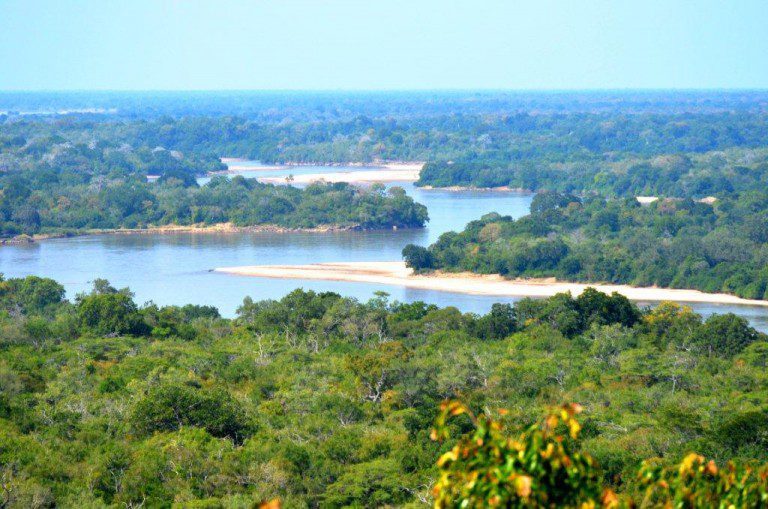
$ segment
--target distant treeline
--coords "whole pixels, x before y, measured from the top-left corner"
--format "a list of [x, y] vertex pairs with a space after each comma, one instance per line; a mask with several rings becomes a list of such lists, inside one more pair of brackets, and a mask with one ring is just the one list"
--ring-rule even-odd
[[541, 158], [512, 161], [505, 159], [486, 159], [427, 162], [416, 185], [440, 187], [459, 186], [484, 188], [507, 187], [532, 191], [552, 190], [582, 194], [596, 193], [606, 196], [658, 196], [699, 198], [765, 188], [768, 184], [768, 148], [750, 149], [737, 148], [699, 153], [683, 153], [642, 157], [627, 156], [623, 157], [596, 155], [577, 162], [553, 161]]
[[116, 120], [109, 116], [97, 119], [75, 117], [31, 119], [25, 117], [0, 119], [0, 149], [4, 155], [0, 169], [6, 171], [27, 167], [42, 158], [52, 164], [75, 153], [88, 159], [98, 158], [97, 154], [88, 155], [88, 150], [127, 154], [162, 148], [211, 163], [219, 156], [247, 157], [267, 162], [369, 162], [377, 159], [433, 161], [457, 161], [510, 166], [530, 162], [538, 166], [559, 163], [605, 163], [640, 157], [698, 153], [735, 148], [756, 148], [768, 146], [768, 112], [759, 110], [734, 112], [659, 112], [639, 114], [616, 112], [578, 113], [525, 113], [451, 114], [384, 117], [362, 114], [348, 118], [306, 121], [290, 118], [279, 122], [226, 116], [162, 117], [149, 120]]
[[428, 248], [409, 245], [403, 251], [407, 264], [421, 272], [435, 269], [501, 274], [507, 277], [554, 277], [569, 281], [623, 283], [641, 286], [657, 285], [662, 287], [691, 288], [709, 292], [724, 292], [755, 299], [768, 299], [768, 192], [752, 191], [706, 204], [687, 199], [663, 199], [643, 207], [633, 198], [608, 200], [598, 197], [581, 198], [555, 192], [538, 193], [531, 204], [531, 214], [518, 219], [491, 214], [469, 223], [463, 232], [447, 232]]
[[[34, 277], [0, 280], [0, 502], [3, 507], [252, 507], [262, 500], [281, 499], [286, 507], [416, 507], [437, 498], [442, 504], [475, 485], [479, 491], [493, 484], [493, 474], [471, 483], [475, 470], [512, 471], [533, 484], [506, 475], [498, 486], [504, 496], [582, 502], [572, 491], [603, 486], [621, 495], [643, 500], [643, 491], [654, 477], [638, 477], [637, 470], [644, 459], [650, 466], [677, 470], [693, 450], [718, 462], [728, 482], [726, 459], [742, 465], [768, 462], [768, 415], [765, 401], [768, 342], [743, 319], [730, 313], [703, 319], [686, 307], [665, 303], [643, 311], [621, 296], [589, 290], [577, 297], [561, 294], [548, 299], [494, 305], [487, 315], [464, 314], [456, 309], [417, 303], [389, 302], [383, 294], [365, 303], [334, 294], [297, 290], [276, 301], [244, 301], [235, 319], [222, 319], [215, 308], [201, 305], [138, 307], [129, 291], [96, 280], [92, 291], [64, 301], [64, 288], [53, 280]], [[438, 436], [467, 437], [458, 440], [479, 452], [457, 456], [449, 463], [445, 455], [457, 444], [456, 437], [439, 444], [430, 436], [439, 404], [447, 398], [461, 398], [477, 414], [508, 408], [509, 438], [564, 401], [583, 406], [580, 431], [558, 443], [572, 451], [590, 451], [589, 479], [540, 440], [530, 443], [525, 456], [507, 448], [523, 448], [514, 440], [476, 441], [478, 429], [465, 415], [442, 419]], [[704, 494], [717, 488], [716, 500], [745, 493], [735, 484], [717, 484], [718, 478], [692, 483]], [[766, 478], [747, 478], [752, 488], [764, 487]]]
[[598, 193], [610, 196], [656, 195], [694, 198], [747, 190], [766, 185], [768, 172], [768, 113], [760, 107], [759, 94], [744, 94], [721, 99], [734, 107], [724, 112], [714, 101], [696, 103], [693, 94], [634, 112], [631, 101], [608, 108], [578, 109], [598, 97], [559, 110], [550, 108], [533, 113], [505, 110], [505, 101], [482, 95], [481, 106], [451, 111], [446, 106], [470, 99], [465, 96], [446, 96], [442, 110], [437, 104], [425, 105], [407, 114], [403, 105], [414, 99], [392, 97], [393, 103], [363, 101], [358, 97], [346, 98], [364, 112], [366, 103], [371, 107], [367, 113], [330, 115], [306, 108], [315, 101], [309, 96], [292, 103], [294, 116], [272, 118], [269, 114], [239, 117], [216, 114], [177, 117], [152, 115], [139, 119], [106, 115], [42, 116], [0, 116], [0, 175], [31, 172], [44, 175], [55, 174], [63, 183], [78, 184], [150, 175], [178, 179], [189, 187], [197, 177], [225, 167], [218, 161], [220, 156], [239, 156], [271, 163], [298, 162], [338, 163], [407, 160], [428, 161], [416, 185], [492, 187], [504, 186], [532, 190], [556, 190], [575, 193]]
[[79, 117], [97, 121], [105, 119], [153, 119], [166, 116], [176, 118], [192, 116], [222, 117], [237, 116], [262, 122], [302, 121], [319, 122], [353, 119], [360, 116], [397, 119], [446, 115], [507, 115], [525, 111], [550, 114], [583, 113], [675, 113], [696, 112], [705, 113], [739, 111], [765, 111], [768, 103], [768, 92], [759, 90], [723, 91], [654, 91], [642, 90], [567, 92], [468, 91], [291, 92], [287, 91], [114, 92], [89, 91], [85, 92], [0, 92], [0, 119], [4, 113], [13, 118]]

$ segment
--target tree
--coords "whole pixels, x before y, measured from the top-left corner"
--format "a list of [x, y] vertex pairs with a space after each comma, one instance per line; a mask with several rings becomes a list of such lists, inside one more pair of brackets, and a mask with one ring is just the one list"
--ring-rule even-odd
[[432, 255], [429, 250], [421, 246], [417, 246], [413, 244], [409, 244], [401, 251], [407, 267], [413, 268], [417, 272], [434, 268], [434, 260]]
[[580, 200], [575, 196], [568, 194], [563, 194], [552, 191], [543, 191], [536, 194], [532, 200], [530, 209], [532, 214], [542, 213], [560, 208], [566, 207], [571, 203], [580, 203]]
[[489, 313], [483, 316], [476, 322], [475, 327], [476, 332], [482, 339], [498, 339], [503, 338], [515, 332], [518, 328], [517, 318], [513, 306], [509, 304], [494, 303]]
[[687, 454], [679, 464], [666, 466], [656, 459], [644, 461], [637, 475], [641, 489], [634, 498], [632, 492], [619, 495], [602, 485], [599, 467], [589, 453], [579, 450], [578, 436], [583, 427], [575, 418], [582, 408], [578, 405], [565, 405], [549, 414], [541, 423], [532, 425], [517, 434], [502, 419], [495, 419], [486, 414], [475, 416], [462, 403], [451, 401], [443, 403], [432, 434], [433, 440], [449, 439], [449, 422], [468, 416], [471, 423], [471, 430], [459, 438], [455, 446], [440, 457], [437, 463], [441, 475], [433, 489], [436, 507], [455, 507], [468, 508], [493, 507], [537, 508], [554, 507], [578, 508], [589, 507], [617, 508], [622, 507], [682, 507], [686, 508], [737, 507], [742, 508], [763, 507], [768, 499], [768, 465], [758, 468], [730, 463], [719, 469], [715, 462], [695, 453]]
[[76, 310], [79, 323], [81, 329], [97, 335], [114, 336], [126, 334], [131, 335], [138, 335], [147, 331], [147, 327], [135, 303], [130, 296], [123, 293], [98, 293], [82, 296], [78, 299]]
[[596, 323], [600, 325], [606, 325], [618, 323], [627, 327], [631, 327], [640, 320], [641, 315], [637, 307], [630, 302], [626, 297], [616, 292], [612, 293], [610, 296], [593, 288], [589, 287], [584, 290], [576, 299], [576, 303], [580, 309], [586, 324]]
[[[448, 421], [462, 415], [468, 416], [472, 423], [472, 431], [461, 437], [453, 448], [441, 456], [437, 464], [440, 471], [439, 479], [433, 489], [436, 507], [444, 508], [453, 507], [592, 507], [616, 497], [609, 491], [602, 493], [596, 462], [587, 454], [577, 451], [573, 442], [578, 436], [581, 427], [574, 417], [582, 409], [577, 405], [567, 405], [549, 415], [541, 424], [534, 424], [515, 436], [502, 423], [483, 414], [475, 417], [463, 403], [447, 402], [442, 405], [432, 436], [435, 440], [449, 438]], [[556, 432], [561, 424], [569, 430], [570, 440]]]
[[226, 390], [220, 389], [205, 390], [178, 383], [169, 383], [153, 388], [136, 404], [132, 416], [132, 424], [138, 433], [147, 434], [163, 431], [177, 431], [183, 426], [194, 426], [203, 428], [214, 437], [226, 437], [240, 443], [247, 434], [248, 424], [246, 418], [239, 405]]
[[4, 309], [13, 312], [17, 310], [24, 314], [40, 314], [49, 312], [64, 302], [65, 290], [63, 286], [52, 279], [33, 276], [28, 276], [24, 278], [12, 278], [5, 281], [0, 273], [0, 306]]
[[750, 344], [759, 340], [765, 340], [765, 335], [761, 334], [751, 327], [746, 319], [731, 313], [710, 316], [696, 332], [692, 338], [695, 345], [706, 353], [731, 357], [739, 353]]

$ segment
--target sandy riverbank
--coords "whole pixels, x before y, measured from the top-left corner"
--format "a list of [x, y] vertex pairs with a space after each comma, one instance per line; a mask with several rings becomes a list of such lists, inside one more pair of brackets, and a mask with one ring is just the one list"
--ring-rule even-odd
[[314, 228], [290, 228], [272, 224], [265, 224], [249, 226], [237, 226], [230, 223], [219, 223], [210, 225], [199, 224], [193, 225], [176, 225], [150, 226], [142, 228], [99, 229], [79, 230], [59, 233], [37, 234], [32, 236], [26, 235], [20, 235], [16, 237], [0, 239], [0, 246], [7, 245], [23, 245], [51, 239], [93, 235], [141, 235], [187, 233], [203, 234], [220, 233], [324, 233], [360, 230], [359, 226], [322, 225]]
[[[420, 167], [409, 167], [383, 168], [375, 170], [347, 171], [323, 173], [303, 174], [293, 176], [292, 184], [307, 184], [318, 181], [323, 181], [332, 183], [343, 182], [358, 184], [368, 184], [378, 182], [384, 183], [395, 182], [415, 182], [419, 177]], [[266, 183], [281, 184], [286, 183], [286, 177], [264, 177], [257, 179], [261, 182]]]
[[[371, 167], [371, 173], [378, 172], [386, 177], [386, 171], [407, 172], [416, 172], [416, 181], [424, 163], [422, 162], [382, 162], [364, 163], [360, 162], [348, 163], [295, 163], [250, 165], [236, 164], [249, 160], [238, 158], [221, 158], [222, 162], [228, 165], [228, 170], [213, 172], [209, 174], [226, 174], [246, 172], [260, 172], [289, 170], [293, 168], [311, 166], [346, 167]], [[347, 174], [360, 172], [349, 172], [340, 171], [324, 173], [309, 174], [314, 180], [300, 181], [306, 183], [319, 179], [318, 176], [337, 175], [333, 178], [344, 178]], [[266, 177], [264, 181], [270, 179], [284, 181], [283, 177]], [[373, 182], [373, 180], [365, 180], [365, 182]], [[409, 181], [412, 174], [408, 173]], [[338, 181], [349, 181], [347, 180], [334, 180]]]
[[768, 306], [768, 301], [742, 299], [731, 295], [706, 293], [695, 290], [658, 288], [652, 287], [641, 288], [624, 285], [567, 283], [553, 280], [508, 280], [496, 275], [481, 275], [470, 273], [438, 273], [427, 275], [416, 275], [402, 262], [347, 262], [343, 263], [323, 263], [304, 265], [272, 265], [214, 268], [215, 272], [244, 276], [275, 278], [341, 281], [400, 286], [411, 288], [478, 295], [524, 297], [546, 297], [569, 291], [576, 296], [589, 286], [607, 293], [617, 292], [632, 300], [641, 301], [673, 301], [764, 306]]
[[255, 166], [247, 165], [229, 164], [227, 170], [225, 170], [209, 173], [218, 175], [223, 174], [227, 174], [247, 172], [255, 172], [278, 171], [289, 169], [291, 168], [289, 166], [275, 165], [261, 165]]
[[425, 190], [433, 190], [457, 192], [476, 191], [491, 191], [500, 192], [523, 193], [532, 193], [524, 188], [515, 188], [507, 186], [489, 187], [456, 186], [440, 187], [436, 187], [429, 185], [421, 186], [420, 189]]
[[199, 224], [195, 225], [176, 225], [154, 226], [142, 228], [129, 229], [125, 228], [108, 230], [89, 230], [84, 234], [156, 234], [189, 233], [259, 233], [263, 232], [278, 233], [305, 232], [318, 233], [341, 231], [347, 231], [360, 229], [356, 226], [323, 225], [312, 228], [290, 228], [272, 224], [264, 224], [248, 226], [237, 226], [231, 223], [218, 223], [210, 225]]

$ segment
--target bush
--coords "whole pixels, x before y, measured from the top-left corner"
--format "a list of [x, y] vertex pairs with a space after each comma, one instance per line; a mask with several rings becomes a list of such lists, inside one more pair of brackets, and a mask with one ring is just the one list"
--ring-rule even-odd
[[147, 327], [132, 298], [124, 293], [116, 292], [117, 293], [94, 294], [82, 297], [79, 301], [77, 307], [77, 314], [80, 328], [94, 334], [106, 336], [129, 335], [139, 335], [147, 331]]
[[12, 278], [5, 281], [0, 273], [0, 307], [11, 312], [18, 311], [24, 314], [45, 313], [64, 302], [65, 292], [64, 287], [52, 279], [33, 276], [28, 276], [24, 278]]
[[184, 426], [195, 426], [207, 430], [212, 436], [229, 438], [239, 443], [244, 439], [248, 426], [245, 416], [239, 405], [227, 391], [221, 389], [211, 390], [197, 389], [183, 384], [168, 384], [154, 388], [142, 399], [137, 403], [132, 416], [132, 423], [137, 432], [144, 434], [167, 431], [175, 431]]

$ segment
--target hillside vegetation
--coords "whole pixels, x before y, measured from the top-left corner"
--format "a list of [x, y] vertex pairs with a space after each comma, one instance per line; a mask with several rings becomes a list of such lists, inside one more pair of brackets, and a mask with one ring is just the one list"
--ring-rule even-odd
[[332, 294], [297, 290], [278, 301], [244, 301], [235, 319], [222, 319], [214, 307], [136, 305], [129, 291], [97, 279], [91, 292], [66, 302], [62, 286], [52, 280], [30, 277], [0, 281], [0, 501], [7, 507], [83, 506], [88, 507], [250, 507], [258, 501], [279, 498], [286, 507], [417, 506], [432, 502], [432, 490], [445, 468], [470, 473], [471, 464], [435, 463], [476, 427], [469, 419], [446, 422], [450, 437], [441, 443], [430, 438], [440, 402], [459, 397], [476, 414], [506, 407], [510, 434], [535, 423], [553, 406], [575, 401], [583, 407], [580, 432], [566, 447], [587, 451], [595, 463], [590, 480], [624, 497], [641, 493], [647, 484], [635, 474], [645, 459], [660, 467], [676, 465], [694, 451], [723, 465], [729, 459], [741, 464], [768, 461], [768, 369], [768, 342], [743, 319], [729, 314], [703, 319], [685, 307], [666, 302], [653, 309], [639, 309], [622, 297], [589, 290], [577, 298], [564, 294], [548, 299], [496, 305], [483, 317], [420, 303], [389, 302], [383, 294], [364, 304]]

